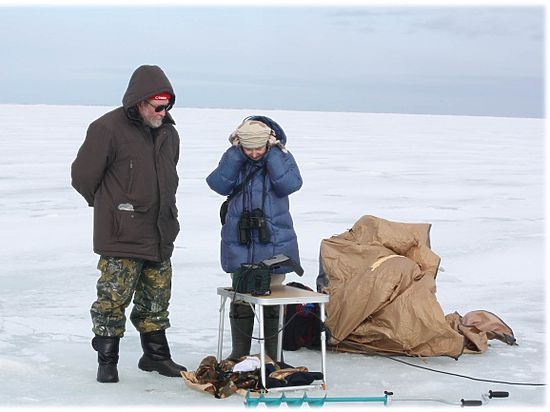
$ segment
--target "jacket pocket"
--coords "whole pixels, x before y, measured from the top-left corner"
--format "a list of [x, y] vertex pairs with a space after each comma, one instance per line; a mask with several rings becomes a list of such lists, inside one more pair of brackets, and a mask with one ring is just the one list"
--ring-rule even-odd
[[[151, 239], [151, 217], [148, 215], [149, 207], [139, 207], [133, 206], [131, 211], [129, 207], [120, 207], [114, 210], [114, 233], [117, 240], [121, 242], [135, 244], [142, 244], [147, 242], [147, 239]], [[127, 204], [123, 204], [118, 206], [120, 206], [131, 205]]]
[[168, 215], [166, 219], [163, 223], [164, 223], [164, 243], [173, 243], [175, 240], [180, 230], [180, 226], [178, 220], [178, 210], [176, 205], [171, 205], [169, 209], [170, 209]]

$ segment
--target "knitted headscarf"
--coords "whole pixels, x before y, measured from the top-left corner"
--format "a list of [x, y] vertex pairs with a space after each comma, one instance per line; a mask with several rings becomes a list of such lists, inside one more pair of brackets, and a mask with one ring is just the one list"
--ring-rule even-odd
[[248, 149], [255, 149], [264, 146], [268, 143], [269, 137], [273, 135], [272, 130], [262, 122], [254, 120], [246, 120], [230, 135], [229, 139], [231, 143], [238, 137], [241, 146]]

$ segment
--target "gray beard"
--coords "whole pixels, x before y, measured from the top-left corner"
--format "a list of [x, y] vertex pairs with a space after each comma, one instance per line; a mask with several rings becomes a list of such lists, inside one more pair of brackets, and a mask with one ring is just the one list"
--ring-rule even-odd
[[152, 128], [157, 128], [161, 126], [163, 122], [163, 119], [158, 119], [156, 120], [150, 120], [146, 122], [146, 125]]

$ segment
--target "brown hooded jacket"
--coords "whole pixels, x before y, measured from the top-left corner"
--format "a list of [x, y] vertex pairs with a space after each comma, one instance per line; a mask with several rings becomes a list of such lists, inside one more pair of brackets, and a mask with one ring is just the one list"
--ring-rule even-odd
[[174, 247], [173, 243], [179, 231], [179, 224], [177, 220], [176, 193], [178, 178], [176, 167], [179, 156], [179, 138], [172, 117], [167, 113], [161, 126], [155, 129], [145, 126], [136, 107], [138, 103], [157, 93], [167, 92], [172, 95], [171, 104], [175, 101], [174, 91], [164, 72], [158, 66], [140, 66], [132, 75], [123, 99], [123, 106], [105, 114], [90, 124], [86, 137], [71, 168], [72, 185], [94, 209], [94, 252], [104, 256], [131, 257], [155, 261], [161, 261], [170, 257]]

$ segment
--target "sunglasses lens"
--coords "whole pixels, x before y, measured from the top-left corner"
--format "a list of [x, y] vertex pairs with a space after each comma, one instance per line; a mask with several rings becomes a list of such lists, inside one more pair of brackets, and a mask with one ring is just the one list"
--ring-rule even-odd
[[155, 112], [160, 112], [164, 110], [168, 111], [170, 110], [172, 106], [170, 105], [160, 105], [155, 108]]

